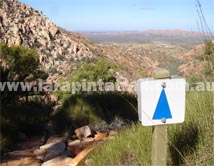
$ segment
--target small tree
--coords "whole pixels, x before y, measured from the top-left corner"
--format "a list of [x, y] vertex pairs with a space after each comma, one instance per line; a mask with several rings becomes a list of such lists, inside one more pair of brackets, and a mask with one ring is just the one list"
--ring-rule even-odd
[[[78, 70], [74, 72], [71, 76], [67, 78], [67, 80], [72, 86], [72, 83], [76, 82], [80, 82], [80, 83], [84, 80], [86, 80], [88, 82], [96, 82], [101, 79], [104, 82], [116, 82], [116, 79], [113, 74], [113, 70], [116, 66], [109, 61], [108, 61], [104, 59], [101, 59], [97, 61], [92, 63], [90, 62], [86, 62], [80, 66]], [[72, 93], [70, 92], [57, 91], [55, 94], [56, 95], [63, 101], [68, 98], [72, 96]], [[77, 92], [79, 95], [87, 93], [92, 93], [90, 92]]]
[[[22, 46], [14, 46], [9, 47], [4, 43], [0, 43], [0, 57], [1, 57], [0, 61], [0, 65], [1, 79], [2, 85], [7, 82], [27, 82], [25, 81], [31, 82], [36, 80], [44, 76], [43, 78], [44, 80], [47, 76], [43, 71], [39, 70], [39, 56], [36, 51], [35, 49], [30, 49], [26, 47]], [[1, 92], [1, 102], [5, 101], [13, 101], [19, 96], [25, 95], [27, 100], [29, 91], [23, 92], [19, 87], [18, 91], [14, 92], [9, 92], [9, 89], [5, 88], [3, 92]]]
[[210, 55], [214, 53], [214, 43], [211, 41], [206, 41], [205, 44], [205, 53], [206, 55]]
[[113, 76], [112, 69], [115, 66], [109, 62], [103, 59], [102, 59], [94, 63], [87, 63], [83, 64], [75, 74], [75, 75], [70, 78], [71, 81], [82, 81], [82, 79], [86, 79], [88, 81], [95, 81], [95, 82], [101, 79], [105, 82], [111, 81], [114, 82], [116, 81], [116, 78]]
[[[35, 50], [22, 46], [14, 46], [9, 47], [4, 43], [0, 43], [0, 79], [1, 93], [0, 97], [1, 105], [1, 114], [0, 119], [1, 123], [0, 140], [0, 152], [7, 150], [11, 148], [15, 147], [14, 144], [17, 139], [17, 133], [22, 132], [29, 136], [37, 133], [41, 133], [44, 128], [43, 124], [47, 121], [47, 112], [43, 110], [43, 106], [32, 102], [26, 103], [19, 102], [20, 97], [26, 97], [26, 102], [28, 102], [28, 96], [37, 94], [37, 92], [32, 92], [33, 88], [38, 85], [32, 83], [34, 82], [36, 83], [37, 79], [46, 79], [48, 75], [44, 72], [39, 69], [39, 56]], [[2, 86], [8, 84], [13, 85], [12, 82], [16, 84], [16, 85], [20, 82], [27, 82], [31, 84], [31, 89], [24, 90], [19, 87], [11, 92], [7, 86], [4, 87]], [[2, 91], [3, 87], [5, 89]]]

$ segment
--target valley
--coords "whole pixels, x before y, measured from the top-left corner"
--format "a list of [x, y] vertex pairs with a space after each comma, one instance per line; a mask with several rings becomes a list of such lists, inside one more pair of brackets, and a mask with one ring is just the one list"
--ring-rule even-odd
[[[170, 74], [185, 78], [191, 87], [196, 87], [199, 82], [212, 82], [214, 78], [214, 71], [213, 34], [178, 30], [123, 31], [119, 32], [110, 31], [96, 32], [71, 32], [56, 25], [40, 11], [35, 10], [30, 6], [17, 0], [1, 0], [0, 5], [0, 54], [1, 90], [1, 132], [0, 149], [2, 158], [0, 166], [56, 166], [60, 165], [81, 166], [119, 165], [124, 166], [151, 165], [151, 128], [142, 127], [138, 115], [138, 105], [136, 87], [136, 81], [141, 78], [152, 77], [152, 73], [159, 68], [166, 68]], [[214, 124], [213, 107], [214, 96], [212, 91], [187, 92], [186, 101], [186, 116], [185, 123], [169, 126], [168, 159], [168, 165], [210, 165], [214, 164], [213, 153], [213, 142]], [[9, 89], [16, 83], [29, 83], [33, 87], [26, 86], [24, 90], [19, 86], [14, 90]], [[107, 87], [92, 84], [100, 80], [111, 85]], [[113, 90], [117, 82], [121, 87], [121, 91]], [[88, 89], [84, 86], [89, 82], [95, 90]], [[53, 92], [49, 86], [60, 85]], [[76, 90], [74, 94], [72, 89], [66, 89], [68, 85]], [[99, 91], [98, 86], [104, 89]], [[45, 84], [40, 86], [41, 81]]]

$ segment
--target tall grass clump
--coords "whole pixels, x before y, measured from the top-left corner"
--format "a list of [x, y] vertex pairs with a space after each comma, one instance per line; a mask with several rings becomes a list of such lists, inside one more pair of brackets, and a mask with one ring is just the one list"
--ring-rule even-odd
[[[186, 115], [184, 123], [180, 124], [169, 125], [168, 132], [168, 165], [179, 165], [213, 165], [214, 161], [214, 92], [189, 92], [186, 97], [187, 98], [186, 105]], [[100, 166], [129, 165], [133, 166], [146, 165], [151, 165], [151, 156], [152, 134], [152, 127], [144, 127], [139, 123], [132, 125], [125, 130], [121, 132], [113, 139], [102, 145], [93, 152], [89, 157], [90, 164], [94, 166]]]
[[122, 131], [112, 140], [99, 147], [93, 152], [91, 156], [89, 156], [90, 160], [90, 164], [88, 165], [99, 166], [112, 166], [119, 165], [117, 166], [128, 165], [151, 165], [151, 138], [151, 128], [147, 127], [142, 127], [141, 123], [137, 123], [130, 125], [130, 126], [127, 130]]
[[169, 163], [172, 165], [212, 165], [214, 162], [214, 92], [191, 92], [187, 94], [186, 114], [185, 123], [178, 125], [174, 125], [169, 127], [169, 132], [170, 144], [169, 142], [170, 159]]

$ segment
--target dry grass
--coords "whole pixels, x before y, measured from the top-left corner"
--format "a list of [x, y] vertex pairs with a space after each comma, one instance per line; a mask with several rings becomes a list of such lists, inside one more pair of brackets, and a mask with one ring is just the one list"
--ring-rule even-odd
[[[214, 165], [214, 139], [213, 135], [214, 131], [214, 92], [192, 92], [187, 95], [186, 112], [186, 118], [183, 124], [170, 125], [168, 130], [169, 136], [169, 152], [168, 165]], [[93, 166], [99, 166], [130, 165], [134, 166], [145, 165], [151, 165], [151, 127], [144, 127], [139, 123], [132, 125], [128, 128], [122, 132], [112, 140], [108, 142], [104, 145], [95, 150], [89, 157]]]

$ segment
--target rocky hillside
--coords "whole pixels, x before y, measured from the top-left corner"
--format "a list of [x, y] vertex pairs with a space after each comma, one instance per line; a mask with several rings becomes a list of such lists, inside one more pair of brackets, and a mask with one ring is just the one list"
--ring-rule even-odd
[[[87, 58], [105, 58], [118, 65], [120, 70], [114, 71], [115, 76], [121, 83], [122, 81], [124, 87], [133, 90], [127, 90], [133, 92], [134, 84], [130, 83], [144, 76], [150, 76], [153, 70], [158, 67], [163, 67], [169, 69], [173, 74], [182, 73], [186, 76], [190, 75], [195, 72], [199, 72], [203, 70], [204, 64], [195, 60], [195, 55], [203, 52], [204, 47], [200, 45], [191, 50], [180, 45], [180, 42], [175, 44], [160, 41], [143, 43], [122, 43], [94, 44], [78, 33], [72, 33], [58, 27], [40, 12], [35, 10], [29, 6], [21, 3], [17, 0], [5, 0], [0, 3], [0, 41], [6, 42], [9, 45], [15, 44], [16, 45], [25, 45], [31, 48], [36, 48], [40, 56], [40, 61], [43, 69], [49, 73], [48, 81], [56, 81], [62, 77], [66, 78], [68, 72], [72, 67]], [[144, 40], [150, 34], [159, 34], [159, 31], [145, 32], [143, 32], [144, 36], [138, 36], [139, 32], [133, 32], [129, 35], [133, 36], [137, 35], [139, 38]], [[170, 36], [177, 36], [181, 37], [187, 34], [177, 35], [182, 33], [180, 32], [173, 32], [169, 34], [161, 31], [161, 34], [167, 34]], [[198, 38], [201, 34], [193, 34], [193, 36]], [[105, 34], [109, 37], [113, 34]], [[124, 34], [121, 34], [124, 38]], [[129, 40], [128, 36], [126, 39]]]
[[[35, 47], [40, 55], [40, 61], [44, 70], [51, 72], [53, 77], [54, 74], [56, 79], [59, 74], [61, 75], [66, 74], [70, 67], [71, 62], [76, 62], [80, 61], [85, 58], [89, 58], [93, 57], [93, 53], [91, 52], [89, 47], [83, 42], [84, 39], [80, 37], [78, 39], [77, 34], [69, 36], [66, 31], [59, 28], [55, 25], [46, 17], [39, 12], [27, 5], [23, 4], [16, 0], [4, 0], [0, 5], [0, 41], [6, 42], [9, 45], [15, 44], [16, 45], [25, 45], [31, 48]], [[74, 36], [73, 38], [70, 36]]]
[[202, 72], [207, 64], [205, 61], [199, 61], [197, 58], [197, 56], [205, 54], [204, 53], [205, 45], [203, 44], [201, 44], [194, 47], [194, 48], [184, 53], [177, 56], [178, 58], [179, 59], [185, 62], [186, 62], [178, 67], [178, 71], [182, 73], [186, 77], [190, 76], [192, 74], [197, 73], [197, 74]]
[[[102, 56], [101, 58], [105, 58], [113, 61], [111, 62], [115, 63], [114, 57], [119, 54], [110, 54], [110, 56], [107, 54], [105, 47], [101, 47], [94, 44], [85, 38], [81, 35], [77, 33], [69, 32], [59, 27], [58, 27], [40, 12], [16, 0], [4, 0], [0, 5], [0, 34], [1, 36], [0, 41], [6, 42], [9, 45], [15, 44], [16, 45], [23, 45], [27, 46], [31, 48], [36, 48], [40, 56], [40, 61], [43, 69], [49, 73], [49, 77], [47, 81], [54, 81], [54, 82], [63, 77], [66, 78], [69, 70], [74, 66], [79, 63], [83, 61], [87, 58], [94, 58]], [[129, 86], [130, 80], [125, 77], [126, 73], [116, 72], [115, 70], [115, 75], [119, 81], [123, 82], [125, 87]], [[143, 68], [153, 68], [152, 64], [148, 64], [144, 63]], [[119, 58], [116, 63], [123, 64], [123, 60]], [[107, 51], [114, 52], [116, 49], [111, 48]], [[134, 88], [132, 84], [131, 89]]]

